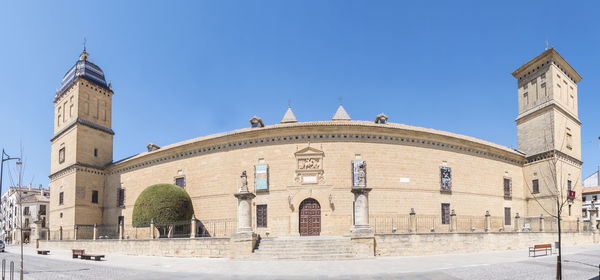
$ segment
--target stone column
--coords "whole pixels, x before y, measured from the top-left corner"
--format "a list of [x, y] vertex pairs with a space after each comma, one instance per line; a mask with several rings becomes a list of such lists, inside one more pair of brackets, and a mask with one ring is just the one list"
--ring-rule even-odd
[[150, 226], [150, 239], [155, 239], [155, 228], [154, 221], [155, 220], [151, 219]]
[[77, 240], [78, 232], [78, 226], [76, 225], [74, 226], [74, 230], [73, 239], [76, 240]]
[[195, 238], [197, 234], [197, 225], [196, 218], [194, 215], [191, 220], [191, 229], [190, 238]]
[[515, 219], [514, 222], [514, 231], [519, 232], [520, 232], [520, 218], [519, 213], [516, 213]]
[[417, 231], [416, 226], [416, 214], [414, 210], [414, 208], [411, 208], [410, 216], [409, 223], [410, 221], [410, 226], [409, 230], [411, 233], [415, 233]]
[[238, 200], [237, 215], [237, 222], [238, 224], [237, 229], [237, 233], [243, 233], [252, 232], [252, 227], [251, 202], [255, 195], [247, 191], [243, 192], [239, 192], [234, 195]]
[[351, 191], [354, 193], [354, 225], [352, 231], [353, 235], [368, 236], [372, 236], [375, 234], [369, 224], [369, 215], [368, 198], [368, 194], [373, 188], [359, 187], [353, 187]]
[[450, 215], [450, 232], [455, 232], [457, 229], [457, 220], [456, 216], [455, 211], [453, 208]]
[[539, 223], [539, 231], [542, 232], [544, 231], [544, 219], [543, 214], [540, 214]]
[[490, 215], [489, 210], [486, 210], [485, 217], [485, 232], [489, 232], [491, 226], [490, 219]]
[[255, 195], [247, 190], [247, 182], [246, 171], [243, 171], [241, 178], [241, 186], [234, 195], [238, 199], [237, 208], [237, 232], [231, 236], [230, 243], [230, 258], [237, 258], [251, 254], [259, 237], [254, 233], [252, 229], [252, 217], [251, 213], [252, 211], [251, 202]]
[[124, 236], [124, 222], [122, 222], [120, 223], [119, 224], [118, 232], [119, 240], [122, 240]]
[[97, 228], [97, 224], [94, 224], [93, 231], [93, 240], [97, 240], [98, 234]]
[[48, 229], [46, 229], [46, 241], [49, 241], [50, 239], [50, 230]]
[[63, 240], [63, 229], [61, 225], [59, 228], [59, 240]]
[[580, 219], [581, 218], [577, 217], [576, 224], [576, 232], [580, 232]]
[[592, 206], [593, 207], [589, 210], [590, 216], [590, 223], [591, 231], [595, 232], [595, 231], [599, 230], [597, 228], [598, 220], [597, 222], [598, 212], [598, 208], [596, 208]]

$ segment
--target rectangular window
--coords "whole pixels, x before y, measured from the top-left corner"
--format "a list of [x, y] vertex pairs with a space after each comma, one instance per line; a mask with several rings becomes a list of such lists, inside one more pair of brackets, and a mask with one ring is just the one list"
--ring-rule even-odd
[[40, 205], [39, 215], [46, 215], [46, 205]]
[[94, 190], [92, 192], [92, 203], [98, 203], [98, 191]]
[[256, 221], [257, 227], [267, 227], [267, 205], [265, 204], [261, 205], [256, 205]]
[[58, 160], [59, 158], [59, 163], [62, 164], [65, 160], [65, 149], [64, 147], [59, 150], [59, 155]]
[[63, 205], [64, 201], [64, 192], [60, 192], [59, 195], [59, 205]]
[[25, 207], [24, 210], [24, 215], [30, 215], [30, 211], [29, 207]]
[[442, 203], [441, 206], [441, 212], [442, 224], [449, 224], [450, 222], [450, 204], [448, 203]]
[[568, 149], [572, 149], [572, 135], [570, 133], [566, 133], [566, 146]]
[[503, 191], [504, 189], [504, 197], [506, 198], [510, 198], [511, 196], [511, 192], [512, 180], [509, 178], [504, 178]]
[[117, 194], [117, 207], [121, 207], [124, 206], [124, 194], [125, 190], [121, 188], [119, 188]]
[[572, 182], [571, 180], [567, 180], [567, 187], [568, 191], [571, 191], [572, 189]]
[[124, 224], [124, 216], [118, 216], [118, 225], [122, 224], [123, 222]]
[[98, 149], [96, 148], [94, 148], [94, 157], [97, 157], [98, 155]]
[[175, 179], [175, 185], [176, 185], [182, 188], [185, 188], [185, 177], [180, 177]]
[[539, 181], [538, 179], [534, 179], [533, 181], [532, 179], [532, 190], [533, 194], [535, 194], [539, 193]]
[[583, 196], [582, 198], [582, 202], [586, 202], [586, 196]]
[[505, 207], [504, 210], [504, 224], [507, 225], [511, 225], [511, 208], [509, 207]]
[[441, 167], [441, 191], [451, 191], [452, 187], [451, 176], [451, 168], [447, 167]]

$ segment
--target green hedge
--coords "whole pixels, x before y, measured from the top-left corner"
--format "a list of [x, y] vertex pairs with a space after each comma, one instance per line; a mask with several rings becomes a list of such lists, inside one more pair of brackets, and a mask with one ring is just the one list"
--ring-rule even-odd
[[190, 197], [185, 190], [178, 186], [170, 184], [156, 184], [145, 189], [137, 198], [134, 207], [132, 221], [134, 227], [139, 227], [148, 226], [153, 218], [155, 223], [166, 223], [178, 221], [189, 221], [192, 217], [194, 213], [192, 202]]

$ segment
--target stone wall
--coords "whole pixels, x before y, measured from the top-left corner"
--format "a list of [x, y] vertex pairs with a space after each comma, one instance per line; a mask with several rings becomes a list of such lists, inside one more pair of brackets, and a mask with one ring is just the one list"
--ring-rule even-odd
[[161, 256], [196, 257], [230, 257], [230, 238], [196, 238], [192, 239], [184, 238], [180, 239], [167, 239], [125, 240], [64, 240], [60, 241], [54, 240], [40, 240], [39, 247], [45, 249], [58, 249], [69, 250], [74, 248], [79, 249], [84, 249], [88, 252], [95, 253], [116, 253], [134, 255]]
[[[375, 237], [375, 250], [376, 256], [401, 256], [464, 253], [472, 253], [499, 250], [511, 250], [526, 249], [536, 244], [541, 244], [550, 243], [554, 248], [554, 242], [558, 240], [557, 232], [491, 232], [489, 233], [428, 233], [406, 234], [377, 234]], [[585, 232], [579, 233], [562, 233], [562, 240], [563, 246], [569, 246], [596, 243], [600, 241], [600, 235], [597, 233]]]

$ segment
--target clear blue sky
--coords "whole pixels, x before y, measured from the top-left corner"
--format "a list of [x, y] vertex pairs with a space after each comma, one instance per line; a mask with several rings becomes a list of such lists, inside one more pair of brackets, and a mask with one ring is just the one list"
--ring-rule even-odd
[[[531, 1], [434, 1], [171, 1], [167, 2], [97, 1], [11, 1], [0, 4], [0, 144], [14, 157], [24, 147], [25, 167], [24, 182], [47, 185], [50, 161], [50, 138], [52, 134], [53, 98], [63, 76], [78, 58], [82, 48], [82, 38], [86, 36], [92, 60], [103, 69], [115, 92], [113, 100], [114, 160], [144, 151], [147, 142], [164, 145], [204, 135], [247, 127], [249, 118], [257, 114], [268, 124], [279, 123], [290, 99], [299, 121], [328, 120], [335, 111], [340, 97], [353, 119], [370, 120], [383, 111], [395, 122], [444, 130], [476, 137], [516, 148], [516, 128], [514, 120], [517, 114], [516, 80], [509, 73], [543, 51], [547, 39], [584, 78], [579, 85], [579, 112], [582, 123], [583, 176], [588, 176], [600, 163], [600, 109], [600, 71], [599, 58], [600, 35], [597, 2]], [[4, 183], [10, 185], [10, 176], [6, 171]], [[13, 182], [17, 178], [10, 163]]]

